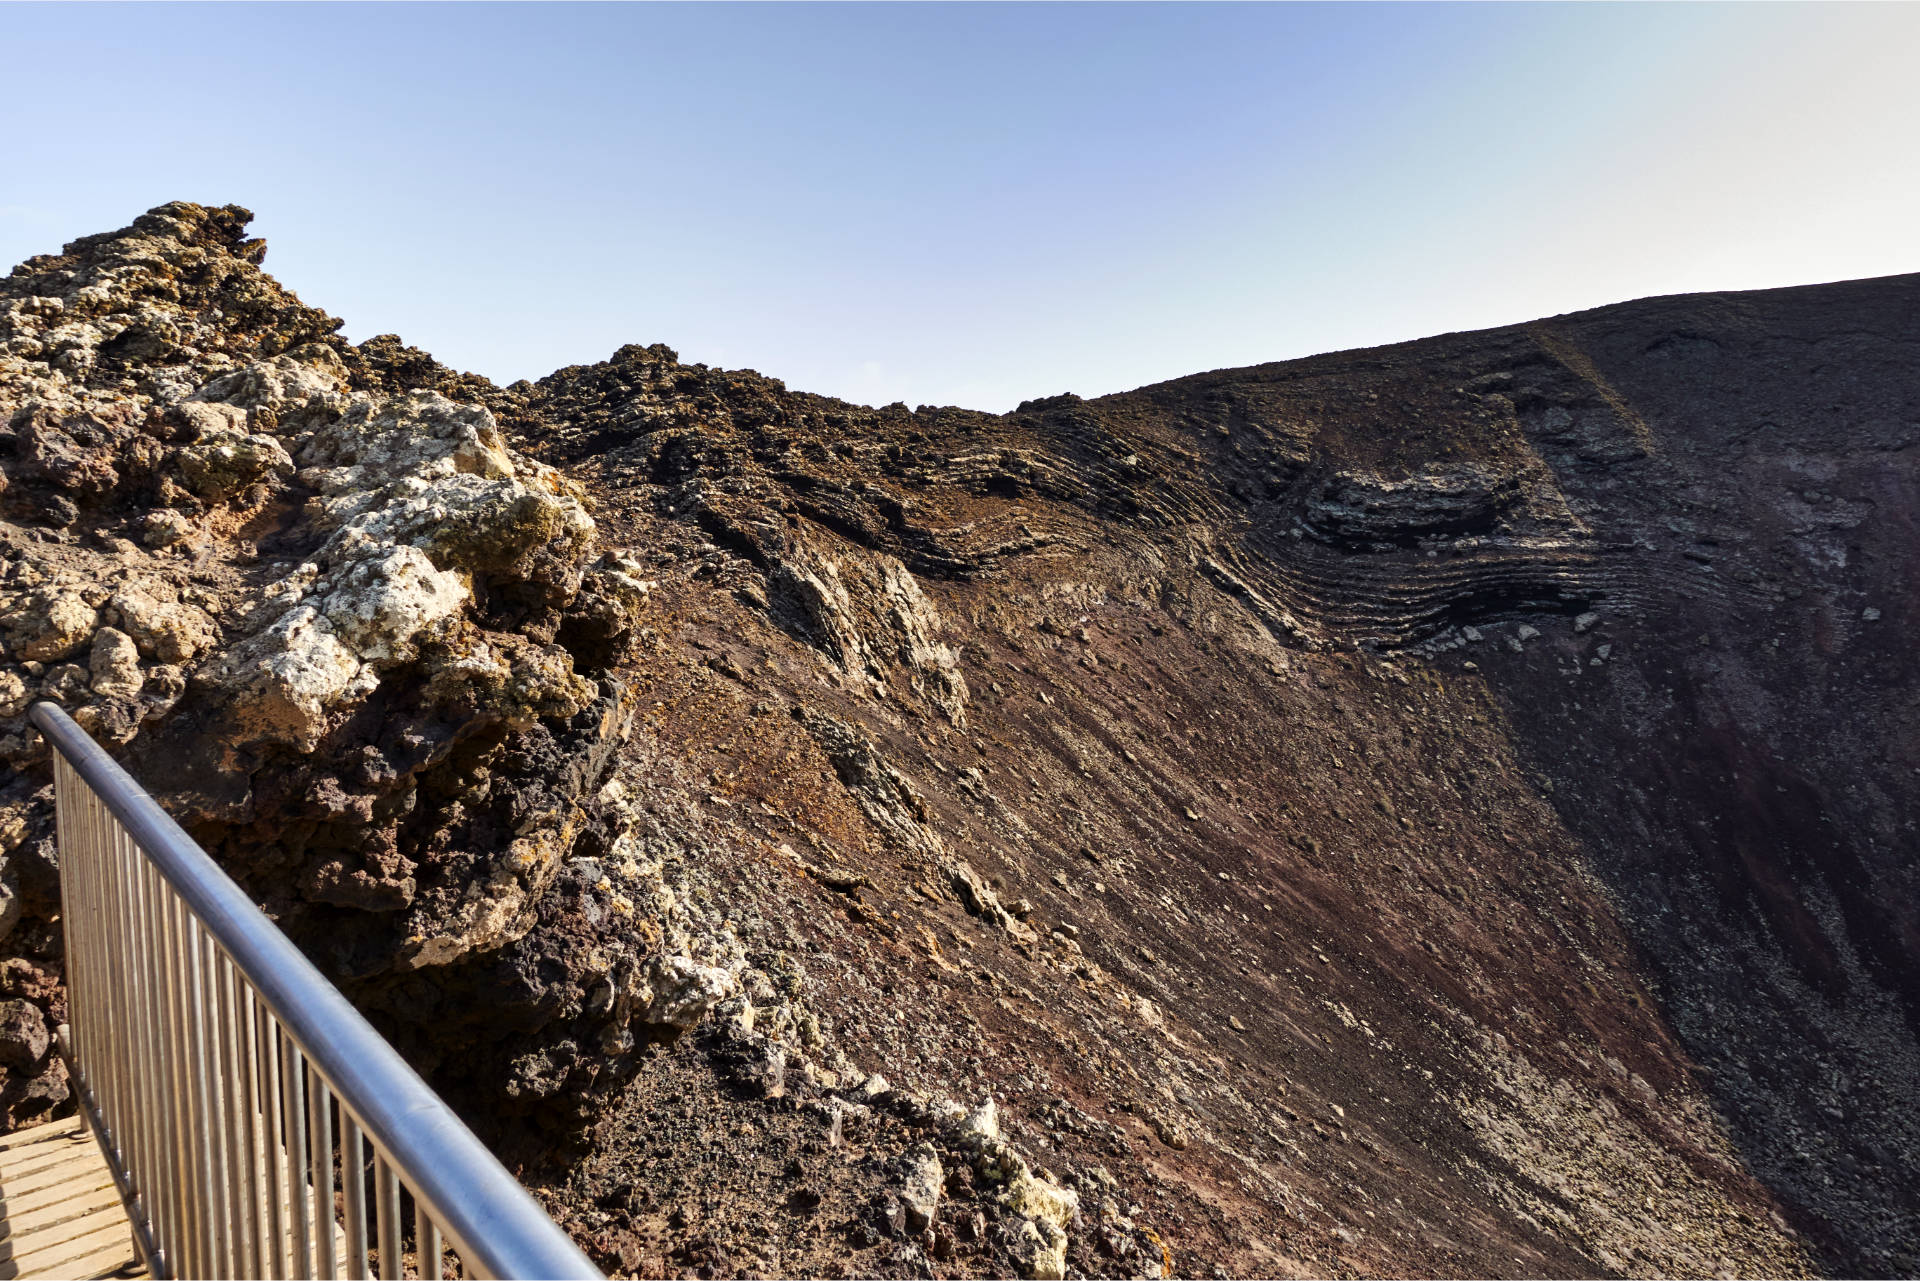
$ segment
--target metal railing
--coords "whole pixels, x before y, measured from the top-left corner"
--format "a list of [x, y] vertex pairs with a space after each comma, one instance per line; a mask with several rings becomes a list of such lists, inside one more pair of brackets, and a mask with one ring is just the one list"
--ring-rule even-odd
[[[65, 1039], [82, 1101], [126, 1200], [137, 1246], [154, 1277], [322, 1277], [384, 1278], [461, 1276], [583, 1278], [600, 1276], [571, 1240], [387, 1043], [190, 837], [61, 708], [42, 702], [30, 714], [53, 750], [70, 1024]], [[411, 1201], [411, 1250], [403, 1212]]]

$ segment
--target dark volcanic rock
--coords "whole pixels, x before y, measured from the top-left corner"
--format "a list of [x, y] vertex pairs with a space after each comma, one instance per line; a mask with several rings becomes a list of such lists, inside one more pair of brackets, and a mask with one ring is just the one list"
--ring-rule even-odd
[[50, 1035], [40, 1008], [27, 1000], [0, 1001], [0, 1065], [14, 1073], [31, 1073], [45, 1061], [51, 1042]]
[[[384, 336], [355, 347], [261, 272], [242, 210], [173, 205], [18, 269], [0, 291], [0, 645], [0, 848], [9, 997], [57, 1019], [59, 936], [44, 751], [20, 718], [32, 697], [58, 697], [114, 748], [529, 1180], [603, 1265], [631, 1275], [1693, 1274], [1910, 1273], [1919, 1267], [1920, 940], [1911, 823], [1920, 768], [1913, 660], [1920, 280], [1648, 301], [1506, 329], [1193, 377], [1114, 397], [1032, 400], [1010, 415], [852, 406], [647, 346], [504, 389]], [[63, 1101], [65, 1078], [32, 1062], [0, 1094], [16, 1124]]]

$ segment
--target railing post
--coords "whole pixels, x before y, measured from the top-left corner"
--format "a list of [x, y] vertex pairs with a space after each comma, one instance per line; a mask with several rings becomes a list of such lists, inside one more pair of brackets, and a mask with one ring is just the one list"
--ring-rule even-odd
[[363, 1134], [357, 1122], [342, 1108], [343, 1166], [347, 1263], [347, 1275], [350, 1281], [371, 1281], [367, 1260], [368, 1235], [365, 1192], [366, 1174], [366, 1154]]

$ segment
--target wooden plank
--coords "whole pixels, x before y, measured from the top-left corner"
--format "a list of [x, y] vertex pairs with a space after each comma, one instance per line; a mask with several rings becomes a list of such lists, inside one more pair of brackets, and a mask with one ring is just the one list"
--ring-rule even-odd
[[81, 1129], [50, 1135], [46, 1139], [20, 1145], [0, 1151], [0, 1170], [10, 1169], [30, 1163], [49, 1151], [56, 1151], [92, 1141], [91, 1131]]
[[138, 1259], [132, 1243], [132, 1229], [104, 1155], [79, 1116], [0, 1137], [0, 1281], [22, 1278], [93, 1278], [138, 1274]]
[[17, 1180], [43, 1168], [90, 1155], [99, 1157], [98, 1145], [89, 1134], [76, 1139], [33, 1146], [19, 1151], [13, 1163], [0, 1162], [0, 1188], [11, 1186]]
[[62, 1278], [73, 1278], [91, 1281], [127, 1272], [137, 1267], [137, 1256], [129, 1241], [117, 1247], [98, 1251], [91, 1255], [63, 1265], [55, 1276]]
[[24, 1238], [36, 1231], [109, 1207], [117, 1209], [122, 1205], [117, 1191], [110, 1182], [103, 1188], [93, 1189], [62, 1204], [25, 1213], [7, 1215], [0, 1223], [0, 1229], [6, 1236]]
[[56, 1248], [68, 1241], [100, 1231], [102, 1222], [110, 1226], [124, 1217], [102, 1211], [72, 1219], [62, 1223], [38, 1229], [18, 1239], [10, 1237], [0, 1241], [0, 1261], [12, 1260], [25, 1255]]
[[28, 1193], [59, 1184], [92, 1172], [105, 1172], [111, 1177], [110, 1169], [97, 1151], [85, 1151], [69, 1155], [69, 1160], [57, 1164], [44, 1166], [26, 1174], [0, 1179], [0, 1210]]
[[0, 1193], [0, 1211], [10, 1220], [53, 1207], [101, 1188], [114, 1188], [112, 1173], [101, 1164], [74, 1173], [62, 1181], [15, 1196]]
[[92, 1225], [85, 1234], [64, 1240], [35, 1244], [13, 1260], [21, 1276], [35, 1274], [55, 1276], [74, 1261], [105, 1250], [121, 1250], [130, 1258], [135, 1256], [129, 1226], [121, 1216], [108, 1216], [103, 1214], [81, 1221]]
[[92, 1134], [84, 1130], [70, 1135], [62, 1135], [44, 1143], [32, 1143], [0, 1152], [0, 1173], [7, 1173], [11, 1170], [31, 1170], [50, 1156], [85, 1147], [97, 1147]]
[[79, 1115], [65, 1119], [0, 1136], [0, 1151], [9, 1150], [23, 1145], [41, 1142], [84, 1130], [84, 1123]]

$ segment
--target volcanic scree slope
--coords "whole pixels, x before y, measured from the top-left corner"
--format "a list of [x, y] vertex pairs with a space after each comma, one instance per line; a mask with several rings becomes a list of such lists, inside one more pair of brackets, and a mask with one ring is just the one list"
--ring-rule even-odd
[[645, 346], [503, 389], [385, 336], [355, 345], [264, 273], [245, 210], [176, 203], [17, 267], [0, 288], [0, 940], [0, 1108], [19, 1126], [72, 1107], [47, 1031], [65, 1016], [49, 769], [26, 707], [53, 698], [120, 757], [527, 1180], [604, 1267], [628, 1275], [1443, 1275], [1910, 1274], [1919, 1269], [1920, 891], [1914, 872], [1920, 277], [1639, 302], [1497, 330], [1196, 376], [1098, 400], [1035, 399], [1010, 414], [854, 406]]

